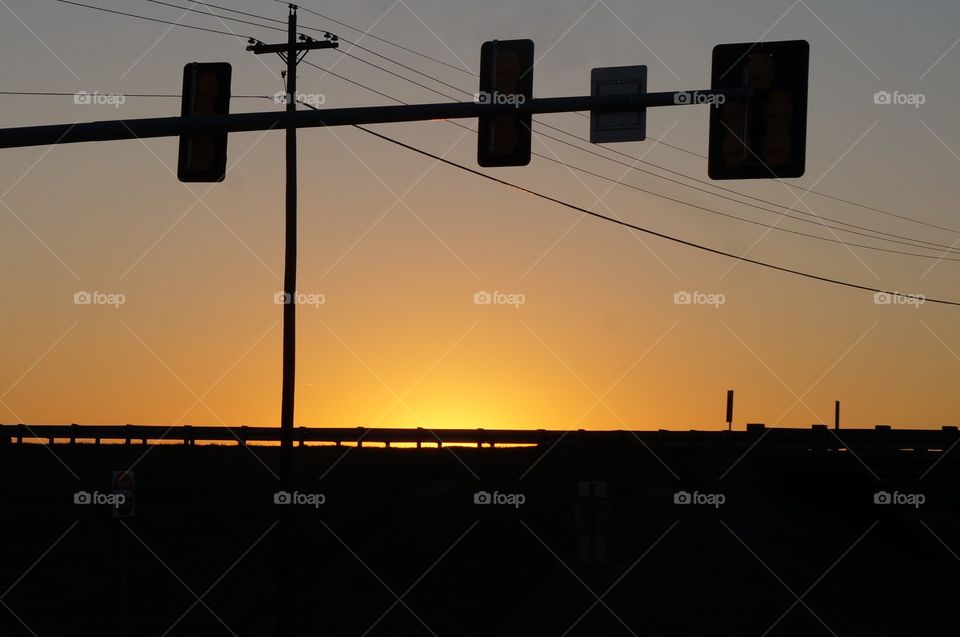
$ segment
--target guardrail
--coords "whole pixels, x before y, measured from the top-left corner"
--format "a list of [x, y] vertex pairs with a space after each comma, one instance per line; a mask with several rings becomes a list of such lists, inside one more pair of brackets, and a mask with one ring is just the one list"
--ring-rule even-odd
[[[767, 428], [762, 424], [748, 424], [745, 431], [614, 430], [610, 431], [570, 430], [379, 428], [324, 428], [296, 427], [293, 433], [294, 445], [301, 446], [312, 443], [340, 445], [374, 443], [386, 445], [438, 446], [454, 444], [493, 447], [499, 445], [552, 445], [563, 441], [572, 443], [610, 445], [646, 442], [661, 444], [705, 444], [748, 441], [763, 435], [767, 444], [810, 445], [819, 448], [843, 448], [847, 446], [872, 445], [914, 450], [944, 450], [956, 443], [960, 435], [957, 426], [945, 426], [940, 429], [894, 429], [886, 425], [878, 425], [872, 429], [845, 429], [837, 431], [819, 423], [807, 428]], [[26, 440], [45, 440], [48, 444], [117, 441], [127, 444], [167, 441], [192, 445], [197, 442], [226, 443], [280, 442], [280, 429], [276, 427], [261, 427], [122, 425], [37, 425], [14, 424], [0, 426], [0, 443], [22, 443]]]
[[[229, 443], [280, 442], [281, 431], [278, 427], [223, 426], [93, 425], [0, 425], [0, 443], [9, 442], [21, 443], [25, 440], [44, 440], [49, 444], [64, 442], [70, 444], [92, 440], [95, 445], [107, 441], [118, 441], [129, 445], [135, 442], [168, 441], [192, 445], [198, 442]], [[293, 432], [294, 444], [300, 446], [308, 443], [353, 444], [361, 446], [365, 443], [394, 444], [411, 444], [416, 446], [453, 444], [500, 445], [538, 444], [555, 440], [564, 432], [537, 430], [438, 429], [412, 428], [320, 428], [296, 427]]]

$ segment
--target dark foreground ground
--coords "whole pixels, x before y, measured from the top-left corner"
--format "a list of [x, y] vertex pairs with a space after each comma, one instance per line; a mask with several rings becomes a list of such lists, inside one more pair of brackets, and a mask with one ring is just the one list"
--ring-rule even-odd
[[[294, 635], [766, 635], [923, 636], [960, 634], [960, 455], [867, 448], [845, 451], [771, 447], [762, 441], [713, 442], [666, 445], [641, 442], [604, 448], [569, 440], [552, 448], [486, 449], [297, 448], [295, 489], [302, 494], [324, 494], [323, 505], [275, 505], [280, 457], [278, 448], [190, 446], [123, 446], [0, 444], [0, 635], [274, 635], [277, 629], [279, 518], [289, 514]], [[111, 493], [111, 472], [135, 465], [135, 517], [118, 520], [109, 505], [73, 504], [76, 491]], [[477, 491], [523, 495], [523, 504], [474, 504]], [[875, 504], [876, 492], [923, 495], [923, 504]], [[676, 492], [722, 495], [723, 504], [675, 504]]]

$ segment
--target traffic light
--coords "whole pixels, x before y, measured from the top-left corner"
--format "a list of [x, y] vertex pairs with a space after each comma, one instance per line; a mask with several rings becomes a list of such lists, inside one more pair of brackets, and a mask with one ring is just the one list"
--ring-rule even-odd
[[708, 169], [709, 175], [713, 180], [736, 179], [795, 178], [804, 175], [805, 160], [809, 57], [809, 45], [805, 40], [762, 43], [727, 44], [714, 47], [712, 65], [712, 90], [746, 88], [745, 100], [728, 99], [711, 107]]
[[[181, 111], [181, 117], [216, 115], [225, 115], [229, 113], [231, 74], [231, 65], [227, 63], [189, 63], [184, 68]], [[227, 155], [227, 132], [197, 133], [180, 136], [178, 164], [178, 179], [182, 182], [220, 182], [225, 178]]]
[[[485, 42], [481, 47], [480, 90], [476, 99], [481, 103], [520, 105], [532, 98], [533, 92], [534, 43], [528, 39], [500, 41], [496, 40]], [[506, 115], [479, 118], [478, 155], [478, 165], [486, 167], [529, 165], [531, 154], [531, 135], [532, 115]]]

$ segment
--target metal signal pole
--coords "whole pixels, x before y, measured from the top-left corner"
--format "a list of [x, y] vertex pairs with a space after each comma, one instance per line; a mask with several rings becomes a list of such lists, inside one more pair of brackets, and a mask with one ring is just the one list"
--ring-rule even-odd
[[[285, 131], [286, 139], [285, 156], [286, 172], [283, 300], [281, 419], [281, 490], [290, 492], [293, 475], [293, 436], [295, 407], [297, 260], [297, 126], [288, 125]], [[293, 114], [297, 109], [297, 65], [310, 49], [338, 48], [337, 38], [328, 33], [326, 41], [317, 41], [302, 35], [298, 44], [297, 23], [297, 5], [289, 4], [287, 43], [268, 45], [255, 41], [246, 49], [256, 54], [277, 53], [286, 63], [285, 77], [286, 82], [285, 111]], [[278, 635], [288, 637], [291, 633], [290, 541], [289, 504], [280, 508], [278, 539]]]

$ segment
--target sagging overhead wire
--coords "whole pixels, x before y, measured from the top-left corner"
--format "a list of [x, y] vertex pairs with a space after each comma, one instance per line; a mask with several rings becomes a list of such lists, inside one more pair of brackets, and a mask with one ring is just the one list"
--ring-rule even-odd
[[[543, 159], [566, 167], [572, 170], [668, 201], [713, 214], [773, 230], [826, 242], [904, 256], [929, 259], [936, 261], [960, 261], [960, 259], [948, 257], [945, 254], [955, 254], [955, 250], [948, 246], [935, 245], [931, 247], [893, 240], [825, 224], [800, 217], [783, 215], [790, 219], [844, 232], [927, 250], [940, 250], [940, 255], [915, 253], [858, 243], [849, 242], [836, 238], [825, 237], [802, 232], [774, 224], [767, 224], [697, 204], [618, 180], [533, 150], [532, 154]], [[306, 61], [306, 64], [400, 104], [408, 104], [402, 100], [347, 77], [335, 73], [319, 65]], [[720, 196], [731, 201], [763, 210], [772, 214], [781, 214], [760, 207]], [[444, 120], [451, 124], [473, 132], [469, 127], [451, 120]]]
[[[811, 194], [871, 212], [915, 224], [960, 235], [960, 229], [940, 225], [882, 209], [818, 190], [789, 183], [789, 187], [797, 191]], [[376, 40], [426, 59], [465, 73], [473, 77], [478, 77], [475, 73], [447, 63], [424, 53], [399, 44], [388, 39], [371, 34], [356, 26], [332, 18], [309, 8], [300, 6], [301, 10], [330, 21]], [[614, 148], [604, 147], [605, 150], [636, 163], [644, 163], [665, 171], [733, 194], [779, 207], [784, 205], [765, 200], [688, 175], [642, 159]], [[667, 142], [661, 139], [650, 137], [662, 145], [706, 160], [706, 155]], [[538, 120], [539, 125], [561, 132], [574, 138], [589, 143], [588, 139]], [[414, 71], [421, 75], [439, 81], [431, 75], [418, 71]], [[452, 87], [466, 94], [472, 94], [458, 87]], [[286, 5], [285, 0], [272, 0]], [[597, 154], [610, 161], [616, 161], [611, 158]], [[586, 151], [578, 146], [569, 144], [575, 148]], [[628, 167], [632, 164], [617, 162]], [[583, 112], [576, 114], [587, 117]]]
[[56, 2], [108, 13], [137, 19], [165, 24], [175, 27], [179, 27], [229, 36], [237, 38], [248, 38], [253, 37], [226, 31], [220, 30], [156, 18], [107, 8], [83, 3], [72, 0], [55, 0]]
[[[592, 217], [656, 237], [702, 251], [784, 273], [839, 286], [898, 297], [908, 296], [901, 293], [818, 275], [735, 254], [660, 232], [587, 209], [554, 197], [493, 176], [408, 144], [360, 125], [353, 126], [366, 133], [439, 162], [485, 179], [517, 190]], [[923, 298], [924, 302], [952, 306], [960, 306], [960, 301], [956, 301], [911, 295], [915, 298]]]
[[[952, 261], [957, 259], [946, 258], [944, 254], [960, 254], [960, 248], [953, 246], [902, 235], [796, 209], [796, 205], [787, 206], [724, 187], [610, 148], [604, 150], [635, 160], [630, 164], [604, 155], [591, 148], [586, 148], [541, 131], [539, 135], [597, 157], [689, 189], [775, 215], [782, 216], [828, 229], [887, 242], [940, 253], [931, 255], [919, 254], [842, 241], [796, 231], [784, 230], [790, 233], [830, 242], [847, 244], [851, 246], [914, 257], [921, 257]], [[340, 49], [340, 53], [367, 65], [455, 102], [456, 98], [410, 78]], [[467, 95], [472, 95], [468, 91], [340, 37], [343, 42]], [[759, 205], [727, 196], [637, 167], [638, 163], [647, 165], [670, 174], [725, 192], [783, 210], [779, 212]], [[286, 29], [218, 15], [209, 10], [205, 12], [160, 0], [146, 0], [153, 3], [173, 7], [181, 10], [281, 31]], [[212, 3], [193, 0], [193, 3], [267, 21], [283, 24], [282, 20], [248, 12], [233, 9]], [[588, 139], [538, 120], [537, 124], [589, 144]], [[719, 213], [734, 219], [755, 225], [771, 226], [725, 213]], [[382, 38], [376, 39], [419, 55], [416, 51]], [[317, 31], [329, 35], [328, 31], [313, 27], [300, 27], [308, 30]], [[957, 231], [923, 222], [918, 223], [953, 232]], [[610, 179], [592, 171], [580, 171], [604, 179]], [[911, 221], [917, 221], [898, 215], [877, 210], [882, 213]], [[303, 11], [324, 17], [317, 12], [305, 7], [300, 7]], [[334, 21], [354, 30], [359, 30], [347, 24]], [[844, 227], [830, 226], [824, 220]], [[374, 91], [382, 96], [389, 97], [379, 91]], [[640, 188], [641, 192], [650, 192]]]

